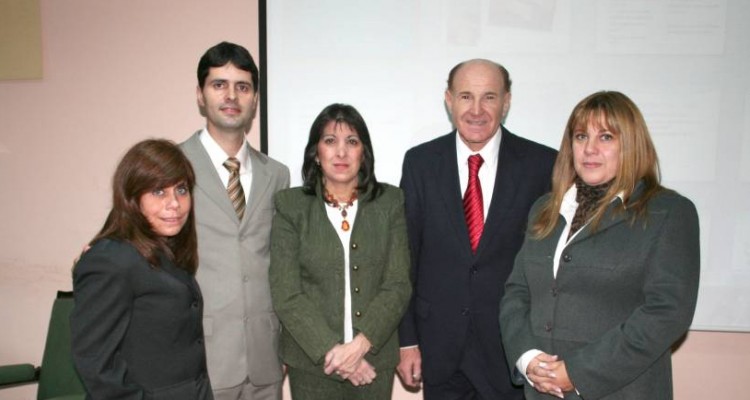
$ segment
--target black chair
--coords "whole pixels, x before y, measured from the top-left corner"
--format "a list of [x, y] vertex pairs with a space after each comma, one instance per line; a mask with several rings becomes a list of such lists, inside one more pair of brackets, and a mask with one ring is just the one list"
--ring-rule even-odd
[[38, 382], [37, 400], [83, 400], [85, 396], [85, 390], [82, 383], [75, 370], [71, 355], [71, 340], [69, 316], [73, 307], [73, 293], [59, 291], [53, 305], [41, 367], [35, 367], [31, 364], [21, 364], [0, 366], [0, 389]]

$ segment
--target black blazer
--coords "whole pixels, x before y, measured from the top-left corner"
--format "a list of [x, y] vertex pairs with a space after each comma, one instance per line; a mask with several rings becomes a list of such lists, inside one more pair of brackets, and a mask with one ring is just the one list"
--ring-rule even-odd
[[83, 255], [73, 271], [75, 305], [71, 315], [72, 352], [75, 365], [86, 387], [88, 399], [151, 399], [198, 400], [213, 399], [207, 374], [202, 324], [203, 300], [195, 278], [164, 258], [159, 268], [152, 268], [133, 246], [124, 242], [102, 239]]
[[412, 260], [412, 279], [415, 285], [412, 300], [399, 329], [401, 346], [419, 345], [422, 355], [423, 377], [432, 384], [441, 384], [457, 370], [471, 323], [474, 335], [486, 349], [480, 368], [497, 377], [493, 382], [497, 391], [502, 393], [512, 391], [510, 377], [502, 349], [498, 320], [499, 302], [503, 294], [503, 285], [512, 269], [514, 258], [523, 241], [526, 218], [533, 202], [549, 190], [551, 171], [556, 155], [554, 150], [517, 136], [503, 128], [494, 190], [482, 237], [476, 254], [472, 254], [464, 215], [458, 174], [455, 131], [409, 150], [404, 159], [401, 186], [404, 191], [408, 230]]

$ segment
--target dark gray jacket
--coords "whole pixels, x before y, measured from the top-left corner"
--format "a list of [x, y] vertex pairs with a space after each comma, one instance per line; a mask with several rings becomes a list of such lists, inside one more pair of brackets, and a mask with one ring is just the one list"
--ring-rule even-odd
[[[620, 198], [613, 202], [595, 234], [588, 225], [568, 244], [562, 253], [556, 280], [552, 271], [555, 249], [565, 223], [561, 216], [554, 233], [540, 241], [528, 236], [518, 255], [501, 304], [500, 321], [503, 341], [510, 369], [526, 350], [535, 349], [561, 356], [571, 380], [584, 399], [672, 399], [671, 346], [688, 330], [695, 309], [700, 269], [698, 216], [694, 206], [688, 199], [665, 189], [649, 201], [647, 219], [629, 223], [631, 212], [612, 214], [615, 208], [622, 208]], [[527, 399], [554, 398], [539, 394], [527, 384], [525, 390]], [[532, 207], [529, 223], [534, 220], [540, 205], [548, 199], [546, 195]], [[516, 370], [513, 379], [518, 383], [526, 382]], [[573, 392], [565, 398], [579, 398]]]
[[152, 268], [133, 246], [124, 242], [102, 239], [83, 255], [74, 270], [74, 287], [75, 305], [71, 315], [72, 353], [75, 365], [85, 385], [89, 399], [213, 400], [207, 372], [202, 323], [203, 300], [195, 278], [164, 258], [159, 268]]

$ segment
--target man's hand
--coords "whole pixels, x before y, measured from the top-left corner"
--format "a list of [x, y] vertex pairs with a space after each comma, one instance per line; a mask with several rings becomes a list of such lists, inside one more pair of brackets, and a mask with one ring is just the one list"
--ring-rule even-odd
[[411, 348], [405, 348], [400, 350], [400, 362], [397, 367], [397, 371], [405, 386], [412, 388], [419, 389], [421, 386], [422, 378], [421, 357], [421, 353], [418, 347]]
[[90, 244], [86, 244], [82, 249], [81, 253], [73, 260], [73, 264], [71, 268], [71, 270], [74, 270], [75, 267], [80, 260], [80, 259], [91, 247], [91, 245]]

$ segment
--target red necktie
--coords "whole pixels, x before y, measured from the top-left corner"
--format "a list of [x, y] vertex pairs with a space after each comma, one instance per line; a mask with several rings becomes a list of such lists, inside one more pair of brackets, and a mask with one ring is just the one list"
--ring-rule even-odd
[[469, 171], [469, 179], [466, 191], [463, 200], [463, 204], [470, 242], [472, 250], [475, 254], [483, 231], [484, 220], [483, 209], [483, 199], [481, 185], [478, 176], [478, 171], [484, 161], [478, 153], [469, 157], [468, 161]]

